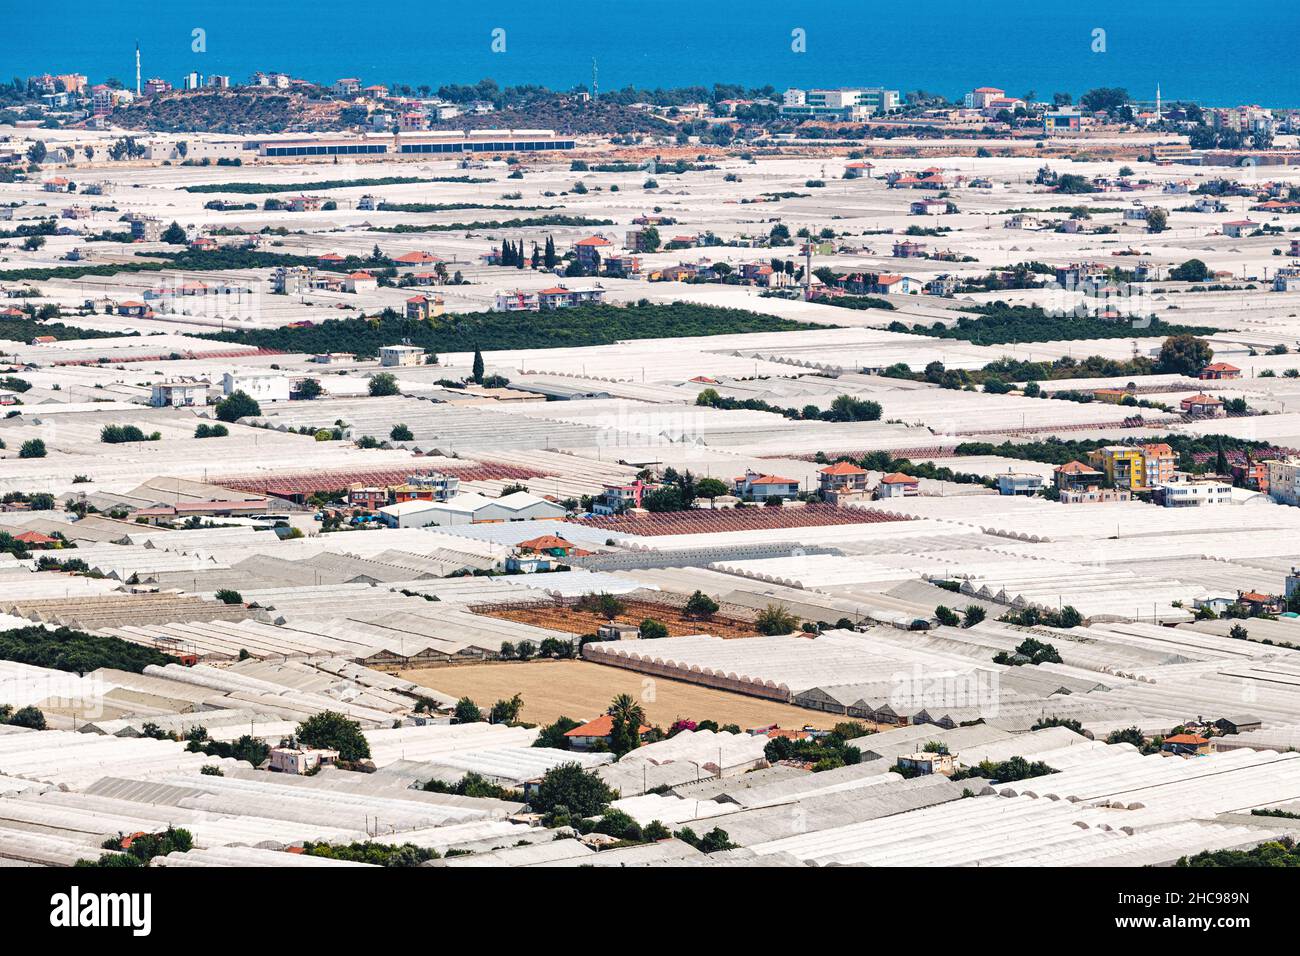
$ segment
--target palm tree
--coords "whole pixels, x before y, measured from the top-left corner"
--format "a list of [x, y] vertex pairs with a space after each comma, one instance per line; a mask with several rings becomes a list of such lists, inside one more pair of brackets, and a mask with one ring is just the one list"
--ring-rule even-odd
[[615, 722], [621, 721], [625, 726], [632, 726], [638, 728], [646, 724], [645, 711], [630, 694], [620, 694], [613, 699], [607, 710], [607, 714], [614, 718]]

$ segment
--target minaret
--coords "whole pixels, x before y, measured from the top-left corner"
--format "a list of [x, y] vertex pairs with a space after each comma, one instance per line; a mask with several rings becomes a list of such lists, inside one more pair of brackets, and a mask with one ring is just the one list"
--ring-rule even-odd
[[592, 97], [593, 101], [598, 99], [598, 71], [596, 59], [593, 56], [592, 65]]
[[805, 243], [805, 265], [803, 281], [804, 289], [804, 301], [811, 301], [812, 256], [813, 231], [810, 226], [808, 237]]
[[142, 92], [141, 81], [141, 67], [140, 48], [137, 40], [135, 52], [136, 91], [136, 97], [139, 98]]
[[1161, 98], [1161, 91], [1159, 83], [1157, 84], [1156, 107], [1156, 122], [1158, 123], [1162, 121]]

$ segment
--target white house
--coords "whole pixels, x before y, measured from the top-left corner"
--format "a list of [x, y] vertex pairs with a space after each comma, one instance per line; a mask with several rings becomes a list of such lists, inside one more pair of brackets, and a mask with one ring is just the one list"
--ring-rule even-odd
[[150, 404], [155, 407], [185, 407], [206, 405], [210, 384], [207, 380], [183, 379], [156, 383], [152, 385]]
[[924, 199], [910, 203], [910, 212], [914, 215], [942, 215], [947, 213], [949, 205], [948, 201], [941, 199]]
[[799, 492], [800, 485], [799, 480], [767, 474], [760, 474], [748, 469], [745, 474], [733, 480], [734, 491], [737, 497], [762, 501], [774, 496], [782, 498], [796, 498]]
[[920, 279], [912, 276], [900, 275], [880, 275], [877, 280], [876, 291], [883, 294], [919, 294], [923, 292], [925, 283]]
[[424, 364], [425, 349], [420, 347], [405, 345], [382, 346], [379, 351], [380, 364], [384, 367], [397, 367], [418, 366]]
[[919, 494], [919, 479], [902, 473], [894, 473], [883, 476], [876, 490], [876, 498], [882, 498], [913, 496]]
[[347, 291], [354, 293], [373, 291], [378, 288], [377, 279], [368, 273], [359, 271], [347, 275], [344, 280], [344, 286]]

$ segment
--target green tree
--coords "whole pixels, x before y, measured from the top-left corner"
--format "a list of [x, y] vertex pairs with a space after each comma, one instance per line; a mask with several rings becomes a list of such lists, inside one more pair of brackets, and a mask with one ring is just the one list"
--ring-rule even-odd
[[962, 627], [967, 628], [973, 627], [983, 621], [986, 617], [986, 612], [984, 608], [977, 604], [968, 604], [963, 612], [963, 616]]
[[228, 605], [237, 605], [243, 603], [242, 595], [238, 591], [231, 589], [221, 589], [215, 592], [215, 597], [219, 600]]
[[1204, 282], [1210, 275], [1209, 269], [1204, 261], [1195, 258], [1186, 261], [1170, 270], [1169, 279], [1177, 281]]
[[318, 380], [313, 378], [302, 379], [298, 386], [297, 393], [299, 398], [305, 400], [314, 400], [320, 397], [324, 392], [323, 388]]
[[626, 604], [613, 595], [607, 592], [584, 594], [578, 601], [575, 606], [578, 610], [599, 615], [607, 620], [612, 621], [626, 611]]
[[700, 590], [696, 590], [688, 599], [684, 607], [685, 613], [691, 617], [700, 618], [709, 618], [719, 610], [719, 603]]
[[725, 483], [718, 479], [710, 477], [698, 479], [694, 488], [696, 497], [712, 499], [730, 494], [731, 490]]
[[371, 397], [380, 397], [398, 395], [400, 390], [394, 374], [381, 372], [370, 377], [368, 383], [368, 390]]
[[564, 808], [569, 814], [579, 817], [587, 817], [601, 814], [618, 795], [617, 791], [611, 789], [594, 773], [586, 771], [579, 763], [565, 763], [552, 768], [545, 773], [529, 801], [532, 811], [546, 814], [552, 813], [559, 808]]
[[398, 424], [393, 426], [390, 432], [390, 440], [399, 442], [404, 441], [408, 442], [414, 440], [414, 436], [410, 428], [404, 424]]
[[245, 392], [241, 390], [236, 390], [215, 406], [216, 414], [219, 420], [229, 423], [236, 422], [239, 418], [262, 415], [259, 403]]
[[294, 734], [300, 742], [314, 748], [331, 749], [337, 750], [341, 760], [352, 762], [370, 757], [370, 749], [359, 723], [348, 718], [344, 715], [333, 711], [322, 711], [299, 724]]
[[187, 239], [185, 230], [174, 220], [160, 236], [160, 241], [170, 244], [182, 245], [186, 243]]
[[935, 608], [935, 616], [939, 623], [946, 626], [957, 626], [960, 621], [959, 615], [955, 611], [944, 605], [940, 605]]
[[475, 383], [482, 384], [485, 372], [485, 366], [482, 354], [480, 350], [475, 348], [472, 367], [472, 378]]
[[513, 724], [518, 722], [523, 703], [522, 694], [516, 693], [509, 699], [501, 699], [494, 704], [489, 713], [489, 722], [495, 724]]
[[763, 611], [759, 612], [755, 620], [755, 627], [761, 634], [768, 635], [789, 634], [798, 628], [798, 620], [784, 605], [774, 604], [768, 604]]
[[570, 750], [569, 741], [565, 734], [577, 727], [581, 726], [580, 722], [562, 715], [553, 723], [542, 728], [532, 746], [535, 747]]
[[20, 448], [19, 457], [23, 459], [45, 458], [47, 453], [45, 444], [42, 439], [36, 438], [25, 440]]
[[472, 723], [481, 722], [485, 719], [483, 713], [471, 698], [466, 696], [458, 699], [453, 712], [453, 717], [457, 723]]
[[1178, 334], [1167, 337], [1161, 347], [1156, 367], [1158, 373], [1196, 376], [1212, 359], [1213, 351], [1206, 341], [1189, 334]]
[[26, 728], [34, 730], [46, 730], [46, 721], [43, 712], [36, 707], [28, 705], [19, 709], [10, 716], [6, 722], [11, 726]]
[[1079, 98], [1079, 104], [1084, 110], [1112, 114], [1116, 113], [1129, 104], [1130, 98], [1128, 92], [1122, 88], [1101, 87], [1087, 91]]

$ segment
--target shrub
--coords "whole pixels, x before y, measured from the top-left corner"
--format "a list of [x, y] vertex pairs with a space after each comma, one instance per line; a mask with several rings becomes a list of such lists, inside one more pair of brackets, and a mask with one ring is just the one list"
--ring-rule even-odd
[[769, 604], [763, 611], [759, 613], [755, 621], [755, 627], [761, 634], [770, 635], [788, 634], [798, 629], [798, 621], [784, 605]]
[[656, 639], [665, 638], [669, 636], [668, 628], [662, 622], [649, 618], [647, 618], [640, 623], [640, 637], [644, 639]]
[[935, 608], [935, 616], [940, 624], [947, 626], [957, 626], [960, 622], [959, 616], [956, 612], [944, 605], [940, 605]]

